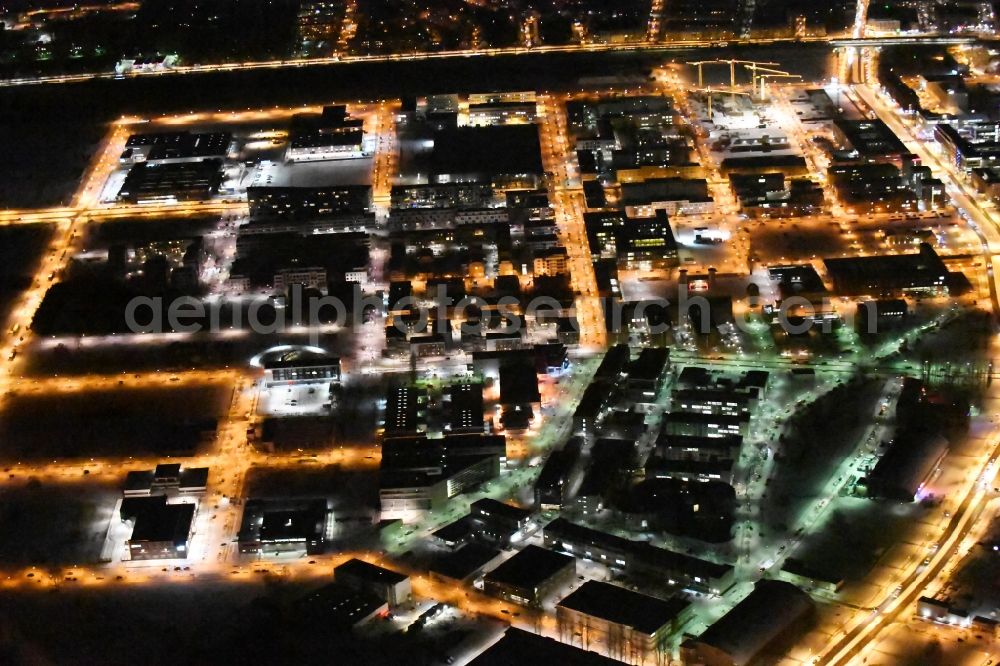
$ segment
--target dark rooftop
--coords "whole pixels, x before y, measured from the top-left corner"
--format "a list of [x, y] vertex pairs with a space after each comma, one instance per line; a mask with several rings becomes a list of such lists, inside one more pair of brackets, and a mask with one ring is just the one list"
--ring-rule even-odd
[[454, 552], [441, 556], [432, 563], [429, 569], [432, 573], [455, 580], [464, 581], [475, 574], [500, 554], [501, 551], [477, 542], [473, 542], [460, 548]]
[[816, 269], [810, 263], [801, 265], [777, 266], [769, 267], [768, 271], [771, 279], [777, 281], [782, 299], [802, 294], [808, 294], [818, 295], [827, 292], [826, 288]]
[[433, 532], [431, 536], [446, 542], [455, 542], [460, 541], [470, 536], [472, 527], [470, 516], [466, 516], [447, 524]]
[[735, 461], [729, 459], [707, 460], [677, 460], [661, 458], [651, 458], [647, 463], [646, 470], [647, 478], [669, 475], [714, 475], [720, 477], [730, 472]]
[[588, 615], [633, 628], [647, 635], [651, 635], [673, 620], [690, 605], [687, 601], [677, 598], [666, 600], [631, 591], [625, 588], [599, 581], [588, 581], [556, 605]]
[[860, 155], [867, 158], [904, 155], [909, 153], [905, 146], [888, 127], [880, 120], [848, 120], [840, 118], [833, 122]]
[[326, 500], [318, 499], [288, 502], [251, 500], [246, 503], [239, 536], [239, 541], [250, 541], [257, 540], [268, 542], [321, 539], [324, 535], [327, 510]]
[[151, 471], [146, 470], [142, 471], [131, 471], [127, 473], [124, 489], [127, 492], [132, 491], [149, 490], [153, 480], [153, 475]]
[[362, 579], [366, 581], [383, 585], [394, 585], [407, 580], [407, 576], [391, 570], [367, 562], [356, 558], [353, 558], [334, 568], [334, 577], [336, 578], [342, 574]]
[[630, 355], [628, 344], [618, 344], [608, 350], [605, 354], [595, 374], [595, 379], [609, 379], [616, 380], [623, 372], [629, 361]]
[[867, 479], [868, 490], [872, 496], [909, 501], [913, 500], [921, 485], [928, 477], [948, 448], [948, 440], [935, 432], [920, 430], [910, 427], [904, 427], [897, 432], [890, 446], [878, 461]]
[[748, 414], [731, 415], [723, 414], [716, 415], [697, 412], [674, 411], [664, 415], [664, 423], [703, 423], [724, 425], [733, 425], [746, 422], [750, 419]]
[[540, 402], [540, 396], [536, 372], [533, 365], [510, 364], [500, 367], [500, 404], [522, 404]]
[[233, 136], [227, 132], [205, 133], [193, 133], [186, 131], [141, 134], [131, 135], [126, 142], [126, 148], [135, 148], [143, 146], [152, 146], [146, 158], [150, 160], [165, 159], [182, 159], [214, 156], [225, 156]]
[[309, 621], [318, 621], [325, 627], [343, 630], [351, 628], [386, 605], [385, 601], [374, 594], [349, 588], [337, 583], [331, 583], [299, 600], [299, 610], [305, 613]]
[[811, 611], [813, 605], [809, 596], [790, 583], [772, 580], [762, 580], [755, 585], [754, 591], [703, 633], [696, 642], [713, 647], [725, 653], [737, 664], [745, 664], [751, 661], [769, 644], [788, 629], [795, 621]]
[[465, 127], [440, 130], [434, 133], [434, 146], [431, 162], [433, 174], [466, 174], [475, 173], [493, 176], [499, 175], [540, 174], [544, 171], [541, 159], [541, 150], [537, 126], [533, 124], [479, 127]]
[[555, 640], [510, 627], [498, 642], [494, 644], [470, 662], [468, 666], [510, 666], [514, 664], [549, 664], [561, 666], [620, 666], [621, 662]]
[[482, 431], [484, 426], [483, 387], [481, 383], [463, 383], [450, 386], [446, 391], [450, 399], [449, 422], [449, 429], [453, 432], [469, 431]]
[[865, 290], [886, 290], [896, 288], [926, 288], [934, 286], [943, 287], [948, 275], [947, 267], [930, 245], [922, 243], [917, 254], [881, 255], [845, 258], [828, 258], [823, 260], [827, 270], [840, 292], [857, 292]]
[[681, 371], [677, 380], [677, 386], [684, 387], [688, 387], [701, 386], [706, 384], [710, 381], [711, 375], [710, 371], [706, 368], [699, 366], [685, 366]]
[[738, 435], [730, 435], [722, 437], [714, 437], [687, 435], [673, 435], [664, 432], [658, 437], [656, 447], [687, 449], [726, 451], [739, 448], [742, 443], [742, 437]]
[[204, 467], [200, 468], [185, 468], [181, 471], [179, 479], [179, 488], [202, 488], [206, 486], [209, 472], [209, 468]]
[[473, 513], [488, 516], [495, 516], [513, 522], [519, 522], [531, 515], [531, 511], [498, 501], [494, 499], [487, 498], [483, 498], [474, 502], [469, 506]]
[[533, 545], [529, 545], [488, 573], [485, 579], [497, 583], [526, 588], [536, 588], [574, 561], [573, 557]]
[[571, 522], [563, 518], [557, 518], [544, 528], [545, 537], [569, 539], [578, 543], [588, 544], [625, 554], [629, 554], [648, 565], [660, 568], [665, 572], [672, 571], [706, 579], [715, 579], [720, 578], [733, 570], [732, 566], [712, 562], [661, 548], [642, 541], [633, 541]]
[[149, 500], [142, 505], [136, 517], [133, 533], [131, 537], [131, 541], [166, 542], [172, 542], [177, 543], [186, 541], [191, 531], [191, 525], [195, 510], [195, 505], [191, 503], [177, 504], [166, 504], [165, 497], [161, 496], [157, 498], [141, 498]]
[[162, 463], [156, 465], [153, 475], [154, 475], [154, 479], [175, 478], [179, 476], [181, 465], [178, 463]]
[[669, 361], [669, 348], [646, 347], [642, 350], [637, 358], [628, 365], [628, 380], [633, 381], [653, 381], [662, 375]]

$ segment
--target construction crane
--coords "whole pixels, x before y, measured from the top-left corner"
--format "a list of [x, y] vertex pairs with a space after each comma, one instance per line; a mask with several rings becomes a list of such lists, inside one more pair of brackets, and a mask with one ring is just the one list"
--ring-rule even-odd
[[716, 59], [718, 60], [695, 61], [686, 64], [697, 67], [698, 75], [698, 88], [704, 87], [703, 76], [703, 65], [728, 65], [730, 68], [730, 88], [736, 88], [736, 65], [741, 65], [751, 70], [752, 74], [755, 73], [757, 68], [776, 67], [780, 63], [768, 62], [746, 61], [735, 59]]
[[775, 78], [788, 78], [801, 79], [801, 75], [791, 74], [764, 74], [759, 76], [760, 86], [760, 101], [767, 101], [767, 92], [766, 83], [768, 79]]
[[751, 94], [746, 92], [733, 90], [715, 89], [710, 86], [696, 88], [692, 91], [702, 93], [707, 96], [707, 118], [709, 122], [713, 122], [713, 95], [722, 94], [734, 96], [736, 95], [751, 96]]
[[784, 71], [761, 66], [757, 64], [753, 67], [747, 67], [751, 72], [751, 88], [756, 91], [759, 82], [759, 98], [763, 101], [767, 99], [766, 92], [766, 80], [770, 78], [791, 78], [802, 79], [801, 75], [794, 74]]

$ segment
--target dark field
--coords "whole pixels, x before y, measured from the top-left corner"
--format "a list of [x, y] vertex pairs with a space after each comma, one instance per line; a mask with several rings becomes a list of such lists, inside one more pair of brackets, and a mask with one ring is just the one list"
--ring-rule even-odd
[[[72, 376], [94, 373], [108, 374], [121, 372], [180, 371], [192, 369], [222, 369], [230, 367], [246, 367], [251, 358], [262, 351], [279, 344], [307, 343], [307, 336], [275, 333], [270, 335], [246, 333], [230, 338], [212, 338], [210, 334], [186, 338], [181, 336], [152, 343], [137, 342], [132, 344], [123, 341], [113, 345], [102, 344], [91, 346], [71, 340], [53, 346], [48, 344], [36, 345], [27, 358], [26, 376]], [[333, 353], [344, 354], [349, 352], [352, 340], [349, 335], [332, 333], [320, 335], [318, 344]]]
[[69, 566], [92, 563], [98, 560], [115, 503], [120, 493], [120, 483], [81, 477], [81, 481], [69, 483], [61, 480], [51, 483], [46, 479], [35, 478], [0, 485], [0, 533], [6, 536], [0, 540], [0, 564], [19, 566]]
[[215, 421], [225, 415], [230, 393], [229, 387], [217, 386], [92, 391], [44, 395], [15, 395], [9, 398], [0, 417], [0, 458], [6, 461], [161, 455], [190, 455], [215, 428]]

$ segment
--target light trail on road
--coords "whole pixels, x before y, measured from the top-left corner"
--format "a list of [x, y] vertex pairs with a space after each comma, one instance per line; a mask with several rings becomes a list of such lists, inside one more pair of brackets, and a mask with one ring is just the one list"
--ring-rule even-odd
[[785, 44], [828, 43], [834, 46], [866, 45], [881, 46], [925, 43], [930, 44], [964, 44], [973, 42], [974, 38], [939, 36], [933, 33], [895, 37], [859, 38], [846, 37], [832, 39], [826, 36], [804, 36], [794, 39], [785, 37], [765, 38], [750, 38], [726, 41], [708, 39], [674, 40], [668, 42], [594, 43], [563, 45], [542, 45], [531, 47], [504, 47], [401, 54], [337, 55], [325, 57], [179, 66], [168, 69], [136, 72], [126, 75], [111, 72], [15, 78], [0, 80], [0, 87], [76, 83], [99, 80], [122, 80], [154, 77], [322, 66], [341, 66], [359, 63], [419, 62], [445, 59], [520, 56], [563, 53], [574, 54], [666, 52], [706, 48], [753, 47]]

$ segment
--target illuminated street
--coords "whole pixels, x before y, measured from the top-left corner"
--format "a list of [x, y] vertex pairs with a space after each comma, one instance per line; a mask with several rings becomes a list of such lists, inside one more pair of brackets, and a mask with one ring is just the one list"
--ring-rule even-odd
[[[36, 7], [3, 14], [9, 43], [0, 70], [11, 138], [34, 127], [39, 135], [17, 146], [0, 197], [0, 468], [0, 591], [11, 610], [0, 615], [0, 651], [14, 663], [122, 663], [144, 657], [135, 642], [172, 663], [238, 661], [461, 664], [996, 664], [1000, 615], [995, 576], [1000, 535], [1000, 112], [997, 5], [850, 1], [827, 9], [789, 0], [675, 4], [668, 0], [560, 8], [463, 3], [451, 8], [355, 0], [264, 5], [252, 12], [128, 3]], [[68, 123], [74, 90], [105, 105]], [[205, 98], [168, 99], [180, 83], [205, 86]], [[123, 26], [150, 43], [119, 55]], [[289, 89], [271, 100], [268, 71], [288, 77]], [[295, 94], [303, 70], [329, 80]], [[376, 83], [353, 79], [374, 70], [402, 74]], [[147, 98], [124, 104], [119, 90], [147, 91]], [[592, 65], [543, 72], [575, 58]], [[117, 39], [93, 47], [89, 31]], [[138, 629], [104, 637], [108, 624]], [[229, 30], [232, 40], [198, 44]]]

